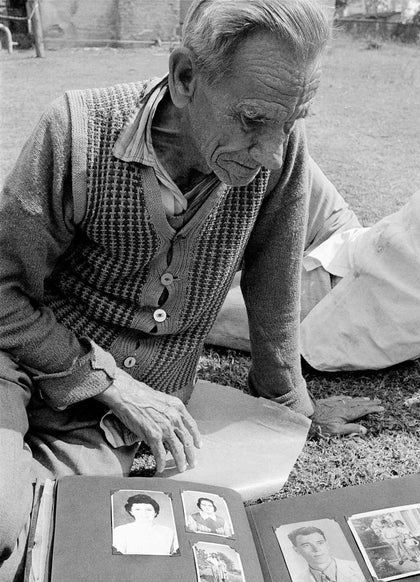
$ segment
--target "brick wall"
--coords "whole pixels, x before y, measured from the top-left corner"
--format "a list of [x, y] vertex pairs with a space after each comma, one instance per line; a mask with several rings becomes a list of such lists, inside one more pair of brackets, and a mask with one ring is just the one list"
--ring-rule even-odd
[[116, 38], [116, 27], [115, 0], [41, 0], [40, 4], [43, 27], [45, 36], [51, 38], [76, 39], [88, 39], [92, 40], [105, 39], [107, 40]]
[[158, 38], [162, 40], [170, 40], [179, 32], [180, 0], [41, 0], [41, 13], [45, 37], [71, 41], [84, 41], [88, 44], [97, 40], [152, 41]]
[[118, 12], [117, 34], [119, 39], [124, 40], [152, 40], [159, 38], [162, 40], [168, 40], [172, 38], [179, 32], [180, 0], [117, 0]]

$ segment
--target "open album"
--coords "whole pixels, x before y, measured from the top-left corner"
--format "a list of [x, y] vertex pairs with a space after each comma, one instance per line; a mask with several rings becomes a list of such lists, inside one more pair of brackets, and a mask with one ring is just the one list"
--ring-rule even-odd
[[[34, 536], [30, 538], [29, 557], [33, 567], [27, 569], [27, 580], [62, 582], [209, 582], [366, 582], [406, 579], [410, 582], [420, 581], [420, 475], [311, 495], [244, 506], [241, 496], [231, 489], [192, 482], [160, 478], [68, 477], [59, 480], [54, 488], [54, 496], [48, 495], [50, 507], [55, 507], [55, 515], [50, 523], [44, 522], [44, 530], [48, 533], [42, 554], [46, 560], [44, 570], [32, 547]], [[46, 512], [40, 504], [40, 511], [45, 519]]]

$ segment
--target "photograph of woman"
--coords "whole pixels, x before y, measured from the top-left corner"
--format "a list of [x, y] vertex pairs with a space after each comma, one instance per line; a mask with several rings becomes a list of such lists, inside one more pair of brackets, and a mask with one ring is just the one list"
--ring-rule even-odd
[[[165, 494], [160, 492], [130, 491], [119, 491], [114, 493], [112, 497], [113, 514], [113, 539], [112, 543], [113, 553], [152, 555], [173, 555], [178, 549], [178, 543], [170, 498]], [[125, 523], [115, 525], [124, 518]], [[121, 514], [121, 507], [124, 508], [125, 516]]]
[[209, 534], [229, 537], [233, 535], [233, 529], [231, 519], [227, 505], [224, 499], [216, 494], [202, 493], [195, 491], [183, 491], [182, 496], [186, 521], [186, 527], [187, 531], [203, 534]]

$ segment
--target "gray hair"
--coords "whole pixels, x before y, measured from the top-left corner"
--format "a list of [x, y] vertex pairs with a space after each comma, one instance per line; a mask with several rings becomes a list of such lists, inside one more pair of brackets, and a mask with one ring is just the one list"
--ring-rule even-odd
[[286, 44], [294, 56], [303, 61], [313, 61], [320, 55], [330, 37], [331, 32], [327, 13], [318, 0], [194, 0], [189, 9], [184, 22], [182, 44], [194, 53], [198, 67], [209, 83], [215, 83], [229, 72], [237, 47], [251, 32], [266, 31], [273, 34]]

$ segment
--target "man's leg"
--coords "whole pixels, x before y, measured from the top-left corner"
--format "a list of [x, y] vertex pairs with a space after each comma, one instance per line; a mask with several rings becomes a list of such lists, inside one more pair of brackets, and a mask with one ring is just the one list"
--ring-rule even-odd
[[26, 440], [32, 450], [33, 458], [44, 473], [44, 477], [51, 478], [56, 478], [68, 475], [128, 475], [138, 448], [138, 444], [114, 448], [108, 443], [100, 426], [100, 420], [107, 411], [106, 407], [94, 399], [89, 399], [73, 405], [62, 411], [56, 411], [47, 406], [35, 390], [28, 408], [28, 416], [30, 425]]
[[32, 383], [30, 376], [21, 369], [8, 354], [0, 353], [0, 559], [3, 563], [0, 567], [0, 582], [13, 582], [12, 571], [24, 557], [24, 549], [26, 541], [25, 532], [29, 522], [33, 495], [33, 482], [37, 479], [54, 478], [73, 474], [96, 475], [128, 475], [138, 446], [134, 445], [112, 448], [107, 442], [99, 425], [100, 419], [107, 410], [99, 402], [90, 399], [71, 406], [63, 411], [56, 411], [47, 406]]
[[[205, 343], [231, 348], [250, 351], [249, 330], [246, 309], [240, 288], [240, 273], [237, 273], [224, 303], [207, 338]], [[301, 322], [308, 313], [330, 292], [334, 283], [329, 273], [321, 267], [308, 271], [302, 268], [301, 291]]]
[[28, 429], [28, 422], [26, 408], [31, 396], [32, 386], [30, 379], [7, 354], [0, 352], [0, 582], [12, 582], [23, 565], [28, 528], [33, 496], [33, 488], [32, 483], [34, 479], [31, 451], [24, 441], [24, 437]]

